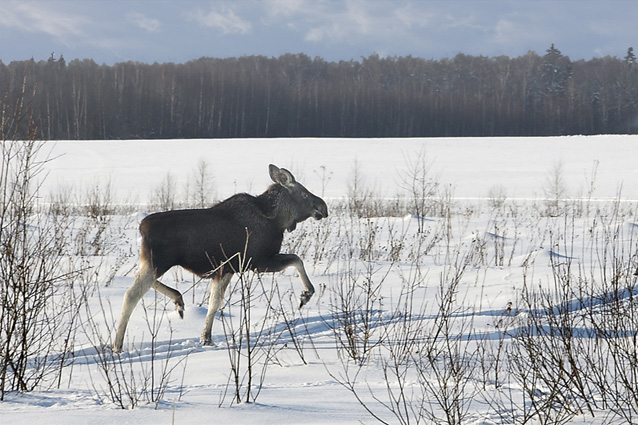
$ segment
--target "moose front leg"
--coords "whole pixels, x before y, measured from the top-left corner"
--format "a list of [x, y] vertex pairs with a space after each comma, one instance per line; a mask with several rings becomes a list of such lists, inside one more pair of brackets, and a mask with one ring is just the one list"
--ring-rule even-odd
[[273, 259], [273, 263], [263, 271], [277, 272], [293, 266], [296, 270], [305, 288], [301, 293], [298, 306], [300, 308], [307, 304], [313, 295], [315, 290], [307, 274], [302, 260], [296, 254], [278, 254]]

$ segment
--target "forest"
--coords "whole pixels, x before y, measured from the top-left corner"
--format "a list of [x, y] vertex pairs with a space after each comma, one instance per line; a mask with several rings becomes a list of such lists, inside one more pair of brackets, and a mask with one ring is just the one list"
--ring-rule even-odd
[[552, 44], [541, 56], [533, 51], [517, 58], [457, 55], [453, 58], [436, 60], [413, 57], [381, 57], [376, 54], [356, 60], [331, 62], [301, 54], [286, 54], [279, 57], [249, 56], [220, 59], [205, 57], [182, 64], [126, 62], [100, 66], [91, 59], [66, 61], [63, 56], [37, 61], [33, 59], [0, 64], [0, 90], [3, 105], [12, 105], [26, 92], [40, 140], [292, 137], [426, 137], [583, 135], [636, 133], [638, 128], [638, 66], [631, 46], [624, 58], [609, 57], [572, 61]]

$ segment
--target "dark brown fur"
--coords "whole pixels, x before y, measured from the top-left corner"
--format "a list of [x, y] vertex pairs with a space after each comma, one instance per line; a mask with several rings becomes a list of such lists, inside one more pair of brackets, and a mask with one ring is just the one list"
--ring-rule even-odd
[[248, 269], [264, 272], [276, 272], [291, 266], [296, 268], [305, 286], [299, 305], [304, 305], [315, 291], [298, 256], [280, 253], [284, 230], [295, 230], [296, 224], [310, 217], [321, 219], [328, 215], [326, 203], [297, 182], [289, 171], [270, 165], [269, 172], [274, 183], [264, 193], [256, 197], [248, 194], [237, 194], [208, 209], [177, 210], [157, 213], [148, 216], [139, 224], [142, 240], [140, 255], [140, 270], [132, 287], [127, 291], [114, 346], [115, 350], [121, 350], [125, 331], [131, 312], [144, 294], [151, 287], [173, 299], [181, 316], [184, 304], [180, 293], [156, 280], [172, 267], [178, 265], [202, 277], [212, 277], [210, 304], [202, 339], [205, 344], [211, 344], [211, 331], [214, 314], [219, 308], [227, 285], [233, 274]]

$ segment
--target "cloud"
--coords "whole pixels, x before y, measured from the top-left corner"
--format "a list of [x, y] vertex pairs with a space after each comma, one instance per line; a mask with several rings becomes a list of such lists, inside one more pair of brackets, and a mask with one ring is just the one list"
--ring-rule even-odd
[[149, 32], [157, 32], [160, 27], [160, 23], [157, 19], [149, 18], [144, 15], [136, 12], [132, 12], [126, 15], [127, 21], [140, 28], [145, 30]]
[[248, 21], [243, 19], [235, 14], [235, 12], [225, 5], [217, 6], [213, 4], [208, 12], [199, 11], [189, 14], [188, 18], [197, 22], [202, 26], [219, 30], [223, 35], [232, 34], [239, 34], [244, 35], [250, 33], [252, 29], [252, 24]]
[[303, 10], [307, 10], [308, 6], [312, 5], [314, 3], [310, 3], [305, 0], [268, 0], [264, 3], [264, 7], [266, 14], [272, 17], [278, 16], [289, 17], [297, 14], [303, 11]]
[[408, 3], [401, 6], [394, 10], [392, 14], [392, 18], [396, 19], [397, 23], [404, 26], [408, 30], [415, 28], [424, 27], [430, 24], [433, 15], [423, 10], [416, 8], [412, 3]]
[[63, 12], [50, 7], [50, 3], [38, 2], [8, 2], [0, 6], [0, 25], [7, 27], [29, 32], [42, 32], [63, 41], [67, 40], [72, 37], [76, 38], [85, 34], [83, 28], [90, 24], [89, 20], [82, 16]]
[[414, 30], [428, 26], [434, 16], [419, 2], [388, 0], [375, 0], [374, 2], [361, 0], [332, 1], [322, 0], [267, 0], [264, 4], [264, 18], [262, 22], [268, 26], [283, 26], [301, 34], [303, 40], [316, 44], [345, 44], [353, 45], [362, 44], [373, 45], [377, 51], [384, 45], [390, 44], [392, 40], [403, 40]]
[[[303, 35], [304, 40], [312, 42], [320, 42], [337, 43], [360, 36], [371, 35], [377, 28], [375, 14], [377, 7], [376, 3], [365, 2], [350, 0], [343, 2], [338, 2], [318, 0], [269, 0], [264, 3], [265, 18], [261, 21], [266, 25], [275, 26], [284, 26]], [[380, 2], [383, 6], [386, 2]]]

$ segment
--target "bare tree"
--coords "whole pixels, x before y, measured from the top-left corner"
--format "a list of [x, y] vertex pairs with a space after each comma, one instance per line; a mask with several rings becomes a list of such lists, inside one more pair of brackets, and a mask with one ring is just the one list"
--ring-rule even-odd
[[61, 284], [66, 277], [57, 267], [59, 254], [64, 244], [63, 227], [36, 213], [38, 194], [38, 179], [44, 165], [42, 145], [35, 141], [36, 131], [31, 112], [25, 78], [19, 103], [11, 106], [4, 102], [1, 113], [0, 132], [2, 139], [0, 158], [0, 400], [9, 391], [31, 391], [48, 377], [56, 374], [56, 368], [60, 366], [58, 352], [62, 347], [60, 343], [69, 333], [66, 327], [72, 325], [73, 320], [66, 317], [68, 311], [58, 311], [53, 298], [69, 288]]

